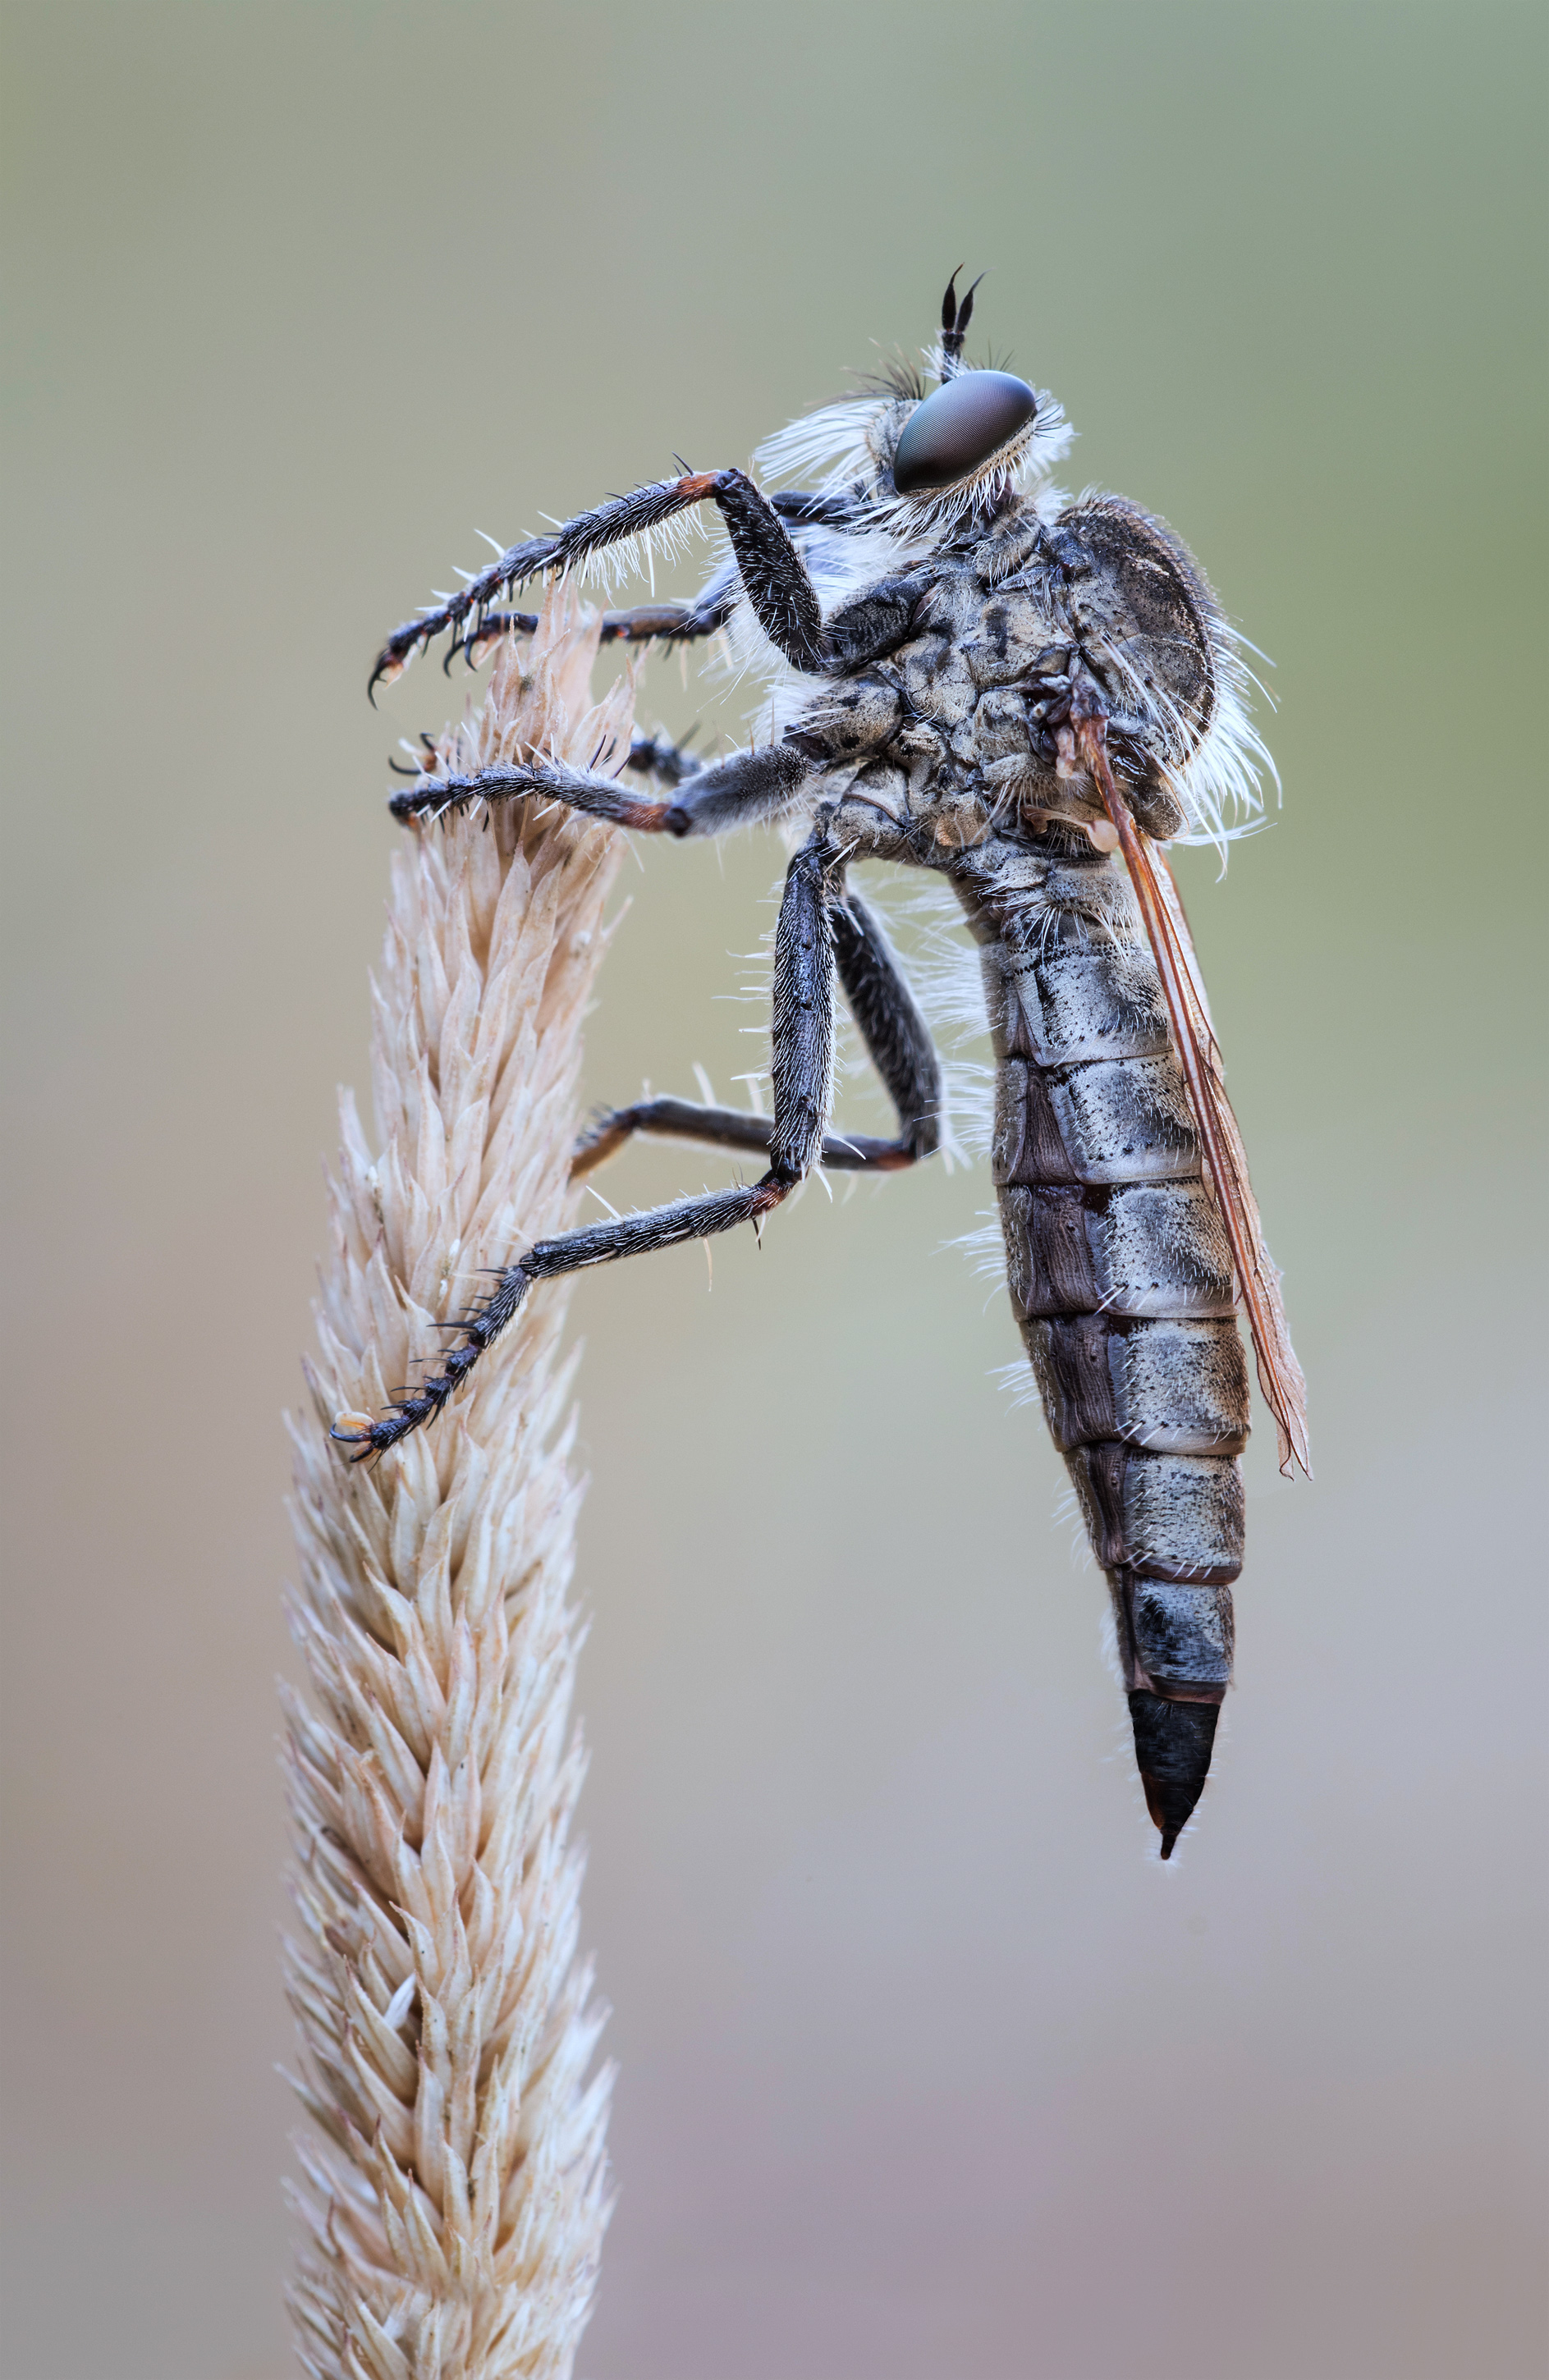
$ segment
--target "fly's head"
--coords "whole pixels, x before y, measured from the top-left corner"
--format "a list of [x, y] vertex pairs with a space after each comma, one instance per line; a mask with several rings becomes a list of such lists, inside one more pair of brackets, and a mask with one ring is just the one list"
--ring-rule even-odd
[[819, 409], [766, 442], [757, 458], [765, 478], [816, 480], [823, 495], [847, 501], [857, 528], [876, 528], [909, 548], [935, 546], [992, 516], [1010, 498], [1043, 478], [1067, 448], [1072, 434], [1055, 398], [1007, 370], [967, 366], [961, 355], [974, 292], [957, 301], [954, 276], [944, 302], [941, 337], [924, 354], [924, 369], [900, 363], [865, 394]]

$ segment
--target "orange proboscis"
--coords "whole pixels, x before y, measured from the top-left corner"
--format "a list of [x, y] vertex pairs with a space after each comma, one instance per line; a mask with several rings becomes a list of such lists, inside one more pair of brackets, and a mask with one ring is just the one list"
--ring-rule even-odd
[[1275, 1268], [1265, 1245], [1241, 1139], [1226, 1093], [1220, 1050], [1212, 1027], [1180, 900], [1165, 856], [1138, 828], [1116, 784], [1107, 755], [1105, 723], [1100, 717], [1079, 722], [1081, 750], [1115, 827], [1155, 959], [1184, 1076], [1250, 1321], [1261, 1388], [1276, 1423], [1280, 1470], [1291, 1477], [1293, 1462], [1311, 1477], [1303, 1378], [1292, 1347]]

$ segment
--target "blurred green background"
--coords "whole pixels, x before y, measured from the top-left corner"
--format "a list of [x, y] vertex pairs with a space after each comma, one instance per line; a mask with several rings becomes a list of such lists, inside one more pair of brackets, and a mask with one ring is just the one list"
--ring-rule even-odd
[[[920, 344], [949, 268], [988, 269], [974, 331], [1053, 388], [1080, 431], [1072, 483], [1094, 480], [1160, 510], [1275, 664], [1283, 815], [1234, 854], [1185, 856], [1187, 890], [1312, 1402], [1315, 1486], [1252, 1460], [1238, 1683], [1196, 1831], [1163, 1871], [1134, 1782], [1093, 1573], [1075, 1566], [1037, 1416], [993, 1377], [1018, 1352], [1002, 1294], [950, 1246], [991, 1205], [983, 1171], [941, 1170], [584, 1283], [587, 1932], [615, 2005], [618, 2209], [580, 2370], [592, 2380], [1517, 2380], [1543, 2367], [1539, 1384], [1543, 52], [1537, 12], [1458, 5], [655, 6], [12, 2], [6, 36], [10, 2380], [268, 2380], [287, 2369], [274, 1671], [284, 1660], [281, 1409], [297, 1393], [336, 1083], [365, 1084], [366, 978], [382, 931], [385, 759], [464, 690], [420, 664], [372, 716], [364, 672], [384, 629], [500, 540], [664, 468], [744, 461], [758, 439], [865, 366]], [[595, 1095], [762, 1060], [740, 958], [773, 919], [769, 843], [643, 852], [588, 1050]], [[714, 1160], [642, 1151], [606, 1184], [616, 1201], [696, 1184]], [[658, 662], [644, 716], [737, 720]]]

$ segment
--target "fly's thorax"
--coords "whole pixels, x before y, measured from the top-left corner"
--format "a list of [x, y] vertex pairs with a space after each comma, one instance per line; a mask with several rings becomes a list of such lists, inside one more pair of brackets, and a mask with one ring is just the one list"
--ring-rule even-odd
[[[1065, 717], [1079, 649], [1070, 621], [1041, 590], [1014, 583], [987, 588], [969, 570], [957, 570], [938, 578], [916, 611], [911, 635], [887, 663], [904, 708], [895, 734], [897, 757], [910, 772], [917, 803], [951, 798], [966, 780], [989, 819], [1007, 832], [1034, 836], [1061, 822], [1111, 850], [1115, 837], [1100, 792], [1077, 753], [1073, 730]], [[1143, 745], [1147, 722], [1125, 702], [1115, 753], [1129, 803], [1146, 831], [1164, 837], [1178, 831], [1183, 814], [1153, 770]]]
[[883, 669], [872, 666], [837, 679], [804, 710], [799, 727], [787, 736], [830, 768], [887, 753], [906, 722], [906, 706], [894, 676]]
[[[1084, 649], [1066, 592], [1065, 573], [1044, 553], [1027, 556], [1044, 536], [1041, 523], [1017, 516], [1004, 535], [863, 590], [830, 627], [856, 659], [809, 698], [787, 734], [829, 774], [886, 776], [890, 809], [896, 776], [906, 788], [908, 812], [949, 850], [970, 848], [993, 830], [1026, 840], [1066, 830], [1088, 837], [1098, 851], [1111, 851], [1116, 837], [1098, 788], [1079, 754], [1068, 713], [1075, 677], [1096, 669], [1114, 706], [1112, 752], [1120, 785], [1140, 825], [1162, 839], [1178, 831], [1183, 814], [1159, 774], [1166, 754], [1180, 747], [1173, 685], [1124, 658], [1146, 643], [1132, 616], [1109, 604], [1099, 638], [1104, 662]], [[1072, 533], [1064, 540], [1092, 619], [1092, 589], [1107, 586], [1097, 556]]]
[[1028, 575], [1045, 541], [1045, 529], [1040, 500], [1023, 497], [1003, 505], [968, 551], [967, 562], [975, 580], [984, 589], [994, 589], [1024, 574]]

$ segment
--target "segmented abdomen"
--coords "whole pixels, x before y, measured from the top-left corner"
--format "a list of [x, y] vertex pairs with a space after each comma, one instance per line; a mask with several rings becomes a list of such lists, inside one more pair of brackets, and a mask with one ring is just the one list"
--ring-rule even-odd
[[1051, 868], [1040, 900], [994, 919], [979, 917], [991, 1021], [999, 1067], [994, 1166], [1006, 1248], [1009, 1289], [1054, 1438], [1072, 1474], [1097, 1559], [1110, 1577], [1142, 1770], [1150, 1780], [1180, 1760], [1202, 1780], [1217, 1705], [1231, 1674], [1233, 1633], [1230, 1585], [1242, 1565], [1243, 1498], [1238, 1456], [1248, 1434], [1248, 1381], [1226, 1239], [1210, 1190], [1156, 974], [1127, 881], [1110, 861]]

